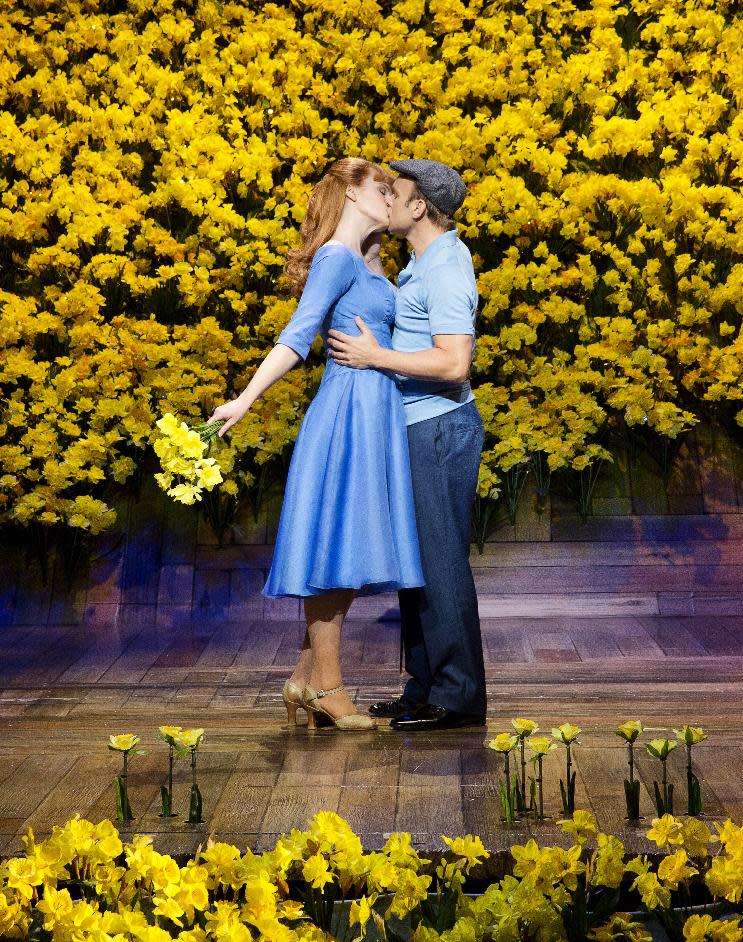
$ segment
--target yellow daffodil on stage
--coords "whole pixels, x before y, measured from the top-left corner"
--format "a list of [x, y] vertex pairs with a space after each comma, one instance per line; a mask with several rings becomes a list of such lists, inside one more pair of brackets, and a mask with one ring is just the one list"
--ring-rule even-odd
[[512, 751], [517, 747], [519, 740], [518, 736], [506, 733], [501, 733], [487, 743], [488, 747], [498, 752], [507, 753]]
[[649, 754], [661, 760], [665, 760], [671, 751], [677, 747], [679, 743], [666, 739], [655, 739], [646, 743], [646, 748]]
[[634, 743], [640, 734], [641, 735], [644, 729], [643, 725], [641, 721], [627, 721], [616, 728], [616, 734], [622, 737], [629, 743]]
[[705, 940], [715, 940], [715, 942], [741, 942], [743, 938], [743, 927], [732, 921], [715, 920], [710, 914], [701, 915], [693, 914], [684, 922], [683, 933], [685, 942], [705, 942]]
[[184, 749], [194, 749], [199, 746], [204, 736], [204, 728], [197, 729], [180, 729], [172, 736], [173, 740], [177, 747]]
[[658, 866], [658, 876], [662, 883], [671, 889], [677, 889], [679, 882], [686, 881], [692, 876], [698, 873], [697, 869], [689, 865], [687, 852], [682, 848], [671, 854], [666, 855], [661, 861]]
[[553, 742], [549, 737], [532, 736], [525, 741], [535, 757], [543, 756], [557, 748], [557, 743]]
[[537, 723], [529, 719], [521, 718], [515, 718], [511, 720], [511, 724], [515, 731], [516, 735], [520, 738], [524, 738], [533, 734], [539, 728]]
[[126, 733], [128, 734], [110, 735], [108, 745], [109, 749], [126, 753], [130, 752], [135, 749], [141, 738], [134, 734]]
[[576, 739], [581, 732], [580, 728], [569, 723], [566, 723], [552, 729], [552, 737], [561, 741], [566, 745], [579, 741]]
[[709, 844], [718, 842], [718, 837], [714, 835], [703, 821], [689, 817], [683, 824], [683, 845], [691, 858], [702, 857], [707, 856]]
[[363, 896], [358, 900], [352, 901], [349, 913], [349, 925], [358, 925], [362, 937], [365, 937], [367, 924], [372, 915], [373, 907], [377, 897], [375, 893], [370, 896]]
[[702, 811], [701, 785], [699, 779], [693, 772], [692, 759], [692, 747], [709, 738], [701, 728], [688, 725], [684, 725], [680, 730], [673, 730], [680, 744], [685, 744], [687, 756], [687, 811], [690, 816], [699, 815]]
[[[318, 942], [343, 930], [334, 909], [325, 905], [340, 892], [331, 852], [312, 851], [313, 836], [323, 830], [327, 841], [350, 844], [356, 836], [346, 821], [334, 812], [324, 812], [304, 830], [282, 836], [273, 851], [256, 854], [210, 838], [205, 849], [183, 865], [154, 849], [152, 837], [139, 835], [124, 845], [111, 821], [94, 824], [76, 815], [38, 844], [31, 831], [25, 836], [26, 856], [7, 859], [0, 868], [0, 928], [9, 938], [22, 938], [32, 921], [59, 938], [99, 936], [165, 939], [164, 933], [195, 942], [225, 937], [249, 940], [257, 935], [287, 942]], [[401, 831], [384, 850], [370, 853], [366, 876], [386, 865], [391, 871], [376, 888], [362, 883], [349, 899], [348, 921], [364, 937], [371, 921], [379, 931], [390, 918], [410, 919], [411, 938], [434, 942], [440, 937], [427, 923], [443, 906], [454, 942], [472, 942], [484, 927], [512, 935], [520, 927], [548, 938], [571, 937], [610, 941], [612, 929], [643, 941], [626, 912], [604, 912], [601, 923], [591, 922], [591, 894], [618, 889], [625, 873], [634, 875], [633, 885], [647, 910], [668, 910], [693, 877], [702, 875], [712, 898], [737, 903], [743, 893], [743, 830], [729, 820], [717, 826], [723, 850], [712, 858], [692, 864], [690, 844], [708, 842], [698, 827], [702, 822], [654, 821], [648, 837], [661, 828], [696, 826], [673, 851], [653, 864], [646, 855], [625, 861], [621, 840], [600, 830], [592, 813], [578, 808], [572, 819], [559, 822], [564, 832], [574, 834], [573, 847], [540, 846], [534, 838], [511, 847], [514, 869], [474, 899], [460, 894], [461, 882], [430, 860], [421, 860], [410, 847], [411, 835]], [[484, 845], [476, 835], [443, 839], [468, 870], [486, 856]], [[290, 878], [305, 903], [289, 896], [289, 886], [273, 864], [279, 843], [299, 850]], [[694, 923], [686, 919], [687, 937], [703, 939], [703, 930], [714, 928], [714, 939], [734, 939], [712, 921]], [[106, 850], [123, 858], [121, 866], [99, 862], [102, 844], [113, 841]], [[70, 890], [83, 879], [88, 887], [87, 899], [79, 899]], [[393, 891], [382, 910], [380, 889]], [[718, 923], [735, 931], [736, 921]], [[580, 922], [584, 910], [590, 922]]]
[[571, 819], [557, 821], [564, 833], [572, 833], [575, 843], [582, 844], [591, 837], [595, 836], [598, 830], [596, 819], [592, 813], [584, 810], [576, 810]]
[[647, 837], [658, 845], [659, 849], [669, 845], [680, 845], [684, 843], [684, 825], [682, 820], [676, 818], [670, 814], [664, 814], [662, 817], [653, 819], [651, 828], [647, 833]]
[[707, 739], [708, 737], [700, 727], [695, 727], [686, 725], [679, 730], [674, 729], [674, 733], [679, 741], [689, 746], [694, 745]]
[[328, 862], [323, 855], [315, 854], [307, 859], [302, 866], [302, 873], [304, 877], [311, 886], [316, 889], [322, 889], [326, 883], [332, 882], [334, 877], [329, 867]]
[[[505, 785], [501, 783], [499, 787], [505, 820], [507, 824], [513, 823], [519, 806], [524, 804], [523, 793], [519, 792], [519, 785], [518, 780], [512, 783], [511, 776], [510, 760], [509, 755], [520, 743], [522, 754], [522, 766], [525, 766], [523, 742], [523, 738], [515, 734], [510, 734], [503, 732], [487, 743], [488, 747], [503, 754], [504, 764]], [[526, 777], [522, 767], [522, 775]]]
[[450, 848], [453, 854], [461, 858], [464, 862], [465, 872], [490, 856], [483, 844], [481, 839], [477, 836], [467, 835], [464, 837], [452, 838], [442, 835], [442, 839]]
[[115, 778], [117, 813], [118, 821], [125, 822], [133, 818], [128, 796], [128, 761], [130, 756], [143, 755], [143, 751], [136, 749], [140, 739], [136, 734], [126, 733], [128, 734], [110, 735], [108, 743], [108, 749], [122, 753], [123, 762], [123, 773]]

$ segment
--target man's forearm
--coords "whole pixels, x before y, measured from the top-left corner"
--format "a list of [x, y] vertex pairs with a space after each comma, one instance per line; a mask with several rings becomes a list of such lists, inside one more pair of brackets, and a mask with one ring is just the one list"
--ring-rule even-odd
[[381, 347], [375, 355], [375, 361], [372, 366], [416, 379], [440, 380], [455, 383], [463, 382], [468, 372], [463, 373], [459, 359], [448, 351], [435, 347], [429, 349], [413, 352], [403, 352]]

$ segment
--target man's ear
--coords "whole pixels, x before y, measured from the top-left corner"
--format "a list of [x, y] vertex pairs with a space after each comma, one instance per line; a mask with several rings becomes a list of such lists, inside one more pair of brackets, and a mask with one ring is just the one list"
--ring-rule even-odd
[[353, 185], [349, 184], [346, 189], [346, 197], [355, 202], [356, 202], [358, 197], [356, 189]]
[[411, 209], [411, 214], [416, 222], [418, 222], [426, 216], [427, 212], [427, 208], [424, 200], [419, 198], [415, 200], [415, 205]]

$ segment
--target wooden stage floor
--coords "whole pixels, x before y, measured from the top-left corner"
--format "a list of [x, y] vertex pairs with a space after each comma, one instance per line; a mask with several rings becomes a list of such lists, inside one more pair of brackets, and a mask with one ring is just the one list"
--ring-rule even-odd
[[[707, 814], [743, 822], [743, 617], [626, 616], [593, 618], [487, 618], [483, 620], [489, 696], [488, 729], [402, 735], [385, 725], [371, 733], [289, 729], [279, 693], [298, 649], [303, 626], [294, 620], [156, 627], [128, 618], [128, 624], [16, 626], [0, 630], [0, 856], [22, 851], [20, 836], [30, 827], [41, 837], [76, 812], [93, 820], [114, 816], [114, 779], [121, 761], [105, 747], [110, 733], [136, 732], [147, 754], [131, 761], [130, 798], [135, 817], [131, 833], [153, 833], [158, 850], [189, 854], [211, 834], [244, 847], [266, 848], [291, 827], [301, 827], [319, 809], [336, 810], [352, 824], [368, 849], [379, 847], [393, 830], [410, 830], [418, 847], [434, 851], [442, 848], [441, 834], [477, 833], [502, 862], [509, 847], [533, 833], [544, 843], [559, 839], [559, 775], [564, 763], [561, 749], [545, 761], [545, 810], [553, 821], [507, 829], [501, 824], [498, 788], [501, 758], [483, 746], [486, 739], [507, 728], [512, 716], [530, 716], [545, 730], [567, 720], [585, 729], [573, 758], [577, 769], [577, 805], [595, 811], [602, 826], [624, 838], [630, 849], [649, 849], [642, 829], [625, 828], [623, 790], [627, 751], [613, 730], [620, 721], [641, 718], [651, 732], [642, 739], [665, 735], [684, 722], [704, 726], [711, 738], [694, 749]], [[398, 623], [391, 621], [348, 621], [345, 642], [345, 680], [360, 707], [399, 692]], [[159, 817], [159, 792], [166, 766], [166, 747], [157, 738], [157, 726], [166, 723], [207, 729], [199, 761], [205, 824], [191, 827], [179, 817], [168, 823]], [[645, 825], [654, 814], [651, 794], [659, 763], [638, 751]], [[669, 761], [669, 771], [678, 785], [677, 812], [685, 808], [684, 756], [679, 748]], [[188, 768], [182, 761], [175, 776], [175, 808], [187, 809]]]

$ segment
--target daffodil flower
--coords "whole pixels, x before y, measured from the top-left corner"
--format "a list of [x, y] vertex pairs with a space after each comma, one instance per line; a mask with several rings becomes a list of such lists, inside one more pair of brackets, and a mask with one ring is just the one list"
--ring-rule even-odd
[[176, 749], [175, 737], [182, 732], [182, 727], [173, 725], [161, 725], [158, 730], [160, 736], [169, 745], [168, 756], [168, 782], [167, 786], [161, 786], [161, 803], [162, 805], [161, 816], [166, 817], [173, 816], [172, 806], [173, 786], [173, 770], [174, 756]]
[[579, 809], [574, 811], [572, 818], [557, 821], [564, 833], [572, 833], [577, 844], [583, 844], [590, 838], [596, 835], [598, 831], [597, 823], [594, 815], [588, 811]]
[[654, 781], [654, 789], [658, 814], [673, 813], [673, 784], [667, 784], [667, 756], [679, 745], [678, 741], [666, 739], [656, 739], [646, 743], [646, 749], [649, 754], [661, 761], [662, 771], [662, 790], [658, 787], [658, 783]]
[[535, 757], [541, 757], [557, 748], [557, 743], [554, 742], [548, 737], [531, 736], [526, 742], [531, 751], [533, 752]]
[[644, 730], [642, 722], [636, 719], [635, 721], [627, 721], [616, 728], [615, 733], [626, 741], [627, 745], [629, 772], [629, 779], [624, 780], [625, 797], [628, 821], [636, 821], [640, 818], [639, 809], [640, 783], [634, 778], [634, 744]]
[[517, 717], [511, 719], [511, 724], [519, 741], [521, 776], [520, 787], [517, 794], [519, 810], [522, 813], [526, 813], [526, 762], [525, 741], [527, 737], [531, 735], [539, 729], [538, 724], [534, 721], [530, 719], [522, 717]]
[[696, 727], [685, 725], [679, 730], [674, 730], [677, 739], [685, 744], [687, 756], [687, 811], [690, 816], [699, 815], [702, 810], [701, 787], [698, 777], [694, 774], [692, 766], [692, 747], [708, 738], [701, 727]]
[[140, 740], [140, 737], [134, 734], [127, 733], [127, 734], [112, 735], [109, 737], [108, 748], [114, 751], [119, 751], [125, 753], [130, 753], [136, 747]]
[[514, 750], [518, 744], [519, 740], [518, 736], [505, 733], [501, 733], [487, 743], [488, 747], [496, 751], [503, 753], [508, 753]]
[[652, 756], [661, 760], [665, 760], [670, 752], [674, 750], [678, 746], [678, 742], [667, 739], [655, 739], [646, 743], [646, 751]]
[[703, 731], [702, 727], [696, 727], [685, 725], [679, 730], [674, 729], [674, 733], [679, 740], [688, 746], [692, 746], [709, 738]]
[[642, 722], [638, 720], [639, 721], [628, 721], [618, 726], [615, 732], [627, 742], [630, 743], [634, 743], [644, 730]]
[[566, 745], [568, 745], [578, 741], [577, 737], [581, 732], [582, 729], [569, 723], [565, 723], [560, 726], [552, 729], [551, 733], [554, 738], [561, 741]]
[[194, 749], [198, 747], [202, 740], [204, 735], [204, 728], [194, 729], [181, 730], [173, 736], [174, 742], [179, 749]]
[[534, 721], [524, 718], [515, 718], [511, 720], [511, 724], [515, 731], [517, 736], [522, 739], [530, 735], [539, 729], [538, 724]]
[[123, 773], [115, 779], [117, 809], [117, 819], [125, 823], [133, 817], [128, 797], [128, 760], [130, 755], [143, 755], [144, 753], [136, 748], [141, 738], [135, 734], [128, 733], [109, 736], [108, 746], [110, 750], [122, 753], [123, 761]]

